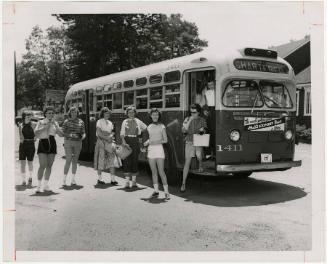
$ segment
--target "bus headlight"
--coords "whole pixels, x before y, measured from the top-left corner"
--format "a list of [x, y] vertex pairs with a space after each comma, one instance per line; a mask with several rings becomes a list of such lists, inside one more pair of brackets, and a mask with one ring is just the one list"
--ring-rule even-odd
[[236, 142], [240, 139], [240, 135], [241, 136], [239, 131], [237, 130], [232, 130], [230, 133], [230, 139], [235, 142]]
[[285, 138], [288, 140], [292, 139], [293, 135], [292, 131], [288, 130], [285, 132]]

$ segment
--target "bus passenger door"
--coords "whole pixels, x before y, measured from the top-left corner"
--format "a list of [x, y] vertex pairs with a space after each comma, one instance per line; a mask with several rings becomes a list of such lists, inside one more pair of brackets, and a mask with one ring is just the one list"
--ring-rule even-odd
[[79, 117], [84, 121], [86, 136], [82, 143], [82, 149], [80, 155], [80, 160], [88, 160], [92, 159], [92, 155], [94, 150], [94, 147], [92, 143], [95, 132], [92, 131], [92, 127], [93, 123], [90, 119], [90, 110], [91, 104], [93, 107], [93, 91], [87, 90], [83, 91], [82, 92], [82, 106], [78, 108], [81, 112]]
[[[209, 147], [204, 147], [204, 161], [206, 160], [208, 161], [204, 163], [205, 169], [209, 169], [210, 171], [215, 168], [215, 161], [214, 157], [215, 153], [215, 146], [216, 122], [215, 124], [216, 117], [215, 104], [216, 106], [215, 97], [215, 70], [206, 70], [202, 71], [198, 71], [190, 72], [188, 78], [188, 102], [186, 110], [187, 110], [186, 115], [189, 115], [188, 111], [190, 106], [195, 103], [200, 105], [202, 109], [201, 116], [205, 118], [207, 122], [208, 131], [206, 132], [210, 134], [210, 140]], [[194, 169], [194, 164], [192, 166]]]

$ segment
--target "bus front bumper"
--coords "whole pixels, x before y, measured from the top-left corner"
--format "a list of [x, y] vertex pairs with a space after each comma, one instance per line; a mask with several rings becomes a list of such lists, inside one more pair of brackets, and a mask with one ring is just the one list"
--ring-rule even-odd
[[247, 172], [248, 171], [260, 171], [279, 170], [288, 169], [293, 167], [297, 167], [301, 166], [302, 162], [301, 160], [297, 161], [278, 162], [264, 163], [245, 164], [239, 165], [217, 165], [217, 172], [224, 173]]

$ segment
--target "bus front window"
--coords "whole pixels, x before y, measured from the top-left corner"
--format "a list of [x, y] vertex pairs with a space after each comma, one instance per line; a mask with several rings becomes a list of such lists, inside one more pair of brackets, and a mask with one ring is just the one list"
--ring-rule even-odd
[[264, 81], [260, 81], [260, 86], [264, 99], [266, 105], [271, 108], [292, 108], [292, 102], [289, 93], [287, 89], [283, 84], [271, 82]]
[[226, 88], [223, 97], [223, 104], [228, 107], [263, 107], [263, 102], [259, 90], [257, 83], [253, 81], [247, 80], [236, 80], [229, 83]]

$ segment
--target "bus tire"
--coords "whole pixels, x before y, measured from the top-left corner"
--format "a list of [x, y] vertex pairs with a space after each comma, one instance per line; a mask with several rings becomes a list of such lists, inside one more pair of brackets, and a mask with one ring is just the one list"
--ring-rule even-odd
[[233, 176], [237, 178], [244, 179], [242, 178], [247, 178], [253, 173], [251, 172], [240, 172], [238, 173], [234, 173]]

